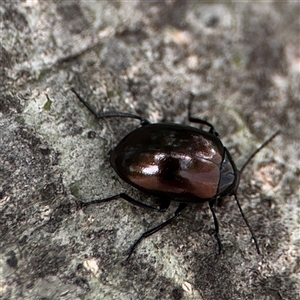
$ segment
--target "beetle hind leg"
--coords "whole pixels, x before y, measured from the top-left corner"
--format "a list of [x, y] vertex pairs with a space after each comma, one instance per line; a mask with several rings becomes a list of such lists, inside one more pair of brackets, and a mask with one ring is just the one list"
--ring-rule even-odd
[[177, 209], [174, 214], [174, 216], [157, 226], [143, 233], [140, 237], [133, 245], [130, 249], [126, 260], [128, 261], [129, 260], [138, 244], [145, 238], [153, 234], [163, 228], [170, 223], [177, 217], [178, 217], [183, 210], [187, 205], [187, 203], [180, 203]]

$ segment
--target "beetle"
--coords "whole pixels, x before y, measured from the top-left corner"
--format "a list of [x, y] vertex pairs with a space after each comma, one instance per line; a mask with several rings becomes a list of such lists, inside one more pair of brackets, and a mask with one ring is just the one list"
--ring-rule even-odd
[[136, 247], [142, 240], [163, 228], [177, 218], [189, 203], [201, 203], [208, 202], [213, 217], [215, 229], [215, 234], [220, 254], [223, 249], [219, 234], [219, 227], [214, 207], [216, 200], [223, 197], [233, 195], [243, 218], [250, 232], [258, 254], [260, 254], [257, 238], [243, 212], [237, 196], [240, 176], [246, 166], [255, 155], [280, 133], [279, 129], [251, 154], [239, 171], [228, 150], [223, 145], [213, 125], [205, 120], [191, 116], [191, 100], [188, 109], [188, 120], [193, 123], [197, 123], [209, 127], [208, 131], [191, 126], [169, 123], [152, 123], [138, 115], [120, 112], [97, 113], [72, 87], [71, 90], [85, 107], [98, 119], [111, 118], [130, 118], [139, 120], [141, 126], [134, 130], [124, 137], [110, 153], [110, 164], [121, 179], [138, 190], [159, 198], [160, 202], [159, 208], [148, 205], [134, 199], [125, 193], [121, 193], [104, 199], [98, 199], [88, 202], [80, 202], [81, 208], [94, 204], [106, 202], [120, 198], [138, 206], [162, 212], [166, 211], [172, 201], [180, 202], [178, 207], [171, 218], [142, 234], [129, 250], [127, 260], [131, 257]]

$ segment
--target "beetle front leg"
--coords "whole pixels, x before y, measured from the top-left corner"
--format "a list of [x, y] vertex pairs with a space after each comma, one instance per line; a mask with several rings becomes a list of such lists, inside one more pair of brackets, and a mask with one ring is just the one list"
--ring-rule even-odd
[[209, 206], [213, 216], [215, 228], [215, 235], [218, 245], [219, 249], [219, 253], [222, 253], [223, 249], [223, 248], [219, 235], [219, 227], [217, 219], [215, 213], [214, 206], [216, 198], [213, 199], [209, 201]]

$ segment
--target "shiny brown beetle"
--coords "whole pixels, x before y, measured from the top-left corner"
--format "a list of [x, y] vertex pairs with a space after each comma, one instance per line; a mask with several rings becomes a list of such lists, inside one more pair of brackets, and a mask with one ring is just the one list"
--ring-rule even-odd
[[86, 206], [97, 203], [107, 202], [121, 197], [132, 204], [162, 212], [168, 208], [171, 201], [178, 201], [179, 205], [173, 216], [168, 220], [146, 232], [137, 240], [131, 248], [127, 260], [131, 256], [135, 248], [141, 241], [164, 227], [177, 217], [189, 203], [199, 203], [208, 202], [214, 219], [215, 233], [220, 252], [223, 250], [219, 235], [219, 228], [214, 209], [214, 205], [217, 199], [229, 195], [234, 195], [236, 201], [243, 218], [250, 231], [259, 255], [260, 253], [257, 240], [254, 233], [243, 212], [236, 195], [239, 183], [240, 175], [252, 158], [276, 136], [280, 133], [277, 131], [252, 153], [240, 170], [238, 170], [229, 152], [223, 145], [212, 124], [202, 119], [191, 117], [189, 108], [189, 121], [210, 127], [208, 132], [191, 126], [172, 124], [157, 123], [153, 124], [137, 115], [118, 112], [106, 113], [97, 113], [73, 88], [71, 89], [82, 103], [98, 118], [126, 117], [140, 120], [141, 126], [124, 137], [110, 153], [110, 163], [120, 178], [132, 186], [143, 192], [159, 197], [160, 201], [160, 208], [150, 206], [136, 200], [124, 193], [107, 198], [94, 200], [87, 203], [81, 202], [81, 206]]

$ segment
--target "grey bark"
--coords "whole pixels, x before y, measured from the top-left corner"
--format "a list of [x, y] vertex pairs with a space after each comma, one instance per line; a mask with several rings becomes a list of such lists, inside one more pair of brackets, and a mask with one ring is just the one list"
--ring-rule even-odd
[[[300, 65], [299, 2], [256, 2], [203, 4], [196, 1], [2, 1], [1, 6], [0, 184], [1, 234], [0, 243], [1, 299], [248, 299], [278, 299], [291, 300], [300, 299], [300, 194], [299, 189], [300, 159]], [[128, 250], [141, 233], [167, 219], [176, 207], [176, 203], [164, 214], [149, 212], [121, 200], [80, 210], [77, 203], [125, 192], [146, 203], [153, 204], [153, 199], [134, 190], [120, 180], [110, 167], [107, 152], [127, 133], [138, 126], [138, 122], [129, 119], [96, 121], [69, 90], [73, 86], [99, 111], [119, 111], [139, 114], [153, 122], [187, 122], [187, 108], [190, 92], [196, 95], [193, 105], [193, 115], [204, 118], [213, 123], [239, 167], [253, 150], [277, 129], [282, 129], [282, 134], [256, 156], [242, 176], [239, 191], [239, 199], [260, 244], [262, 255], [258, 255], [233, 199], [228, 197], [216, 207], [225, 254], [217, 255], [217, 246], [213, 236], [213, 221], [207, 205], [190, 205], [174, 223], [142, 242], [129, 262], [124, 262]]]

